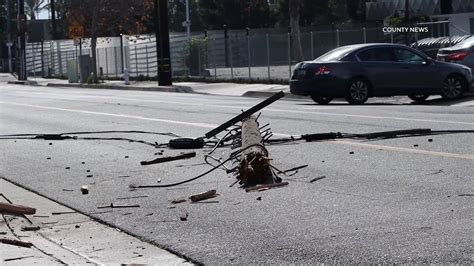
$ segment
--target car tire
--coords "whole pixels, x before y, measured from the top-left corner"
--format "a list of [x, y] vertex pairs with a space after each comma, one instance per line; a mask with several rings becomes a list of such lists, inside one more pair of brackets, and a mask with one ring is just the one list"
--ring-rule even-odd
[[431, 95], [425, 94], [411, 94], [407, 96], [409, 97], [409, 98], [415, 102], [423, 102]]
[[451, 75], [447, 77], [443, 83], [443, 86], [441, 90], [441, 95], [443, 98], [448, 100], [457, 99], [461, 97], [467, 89], [467, 85], [466, 82], [461, 76], [457, 75]]
[[346, 101], [350, 104], [362, 104], [366, 102], [369, 97], [370, 91], [370, 85], [368, 81], [364, 79], [358, 78], [350, 81], [347, 87], [347, 89], [345, 97]]
[[325, 105], [332, 101], [335, 98], [331, 97], [327, 97], [321, 96], [310, 95], [311, 99], [315, 102], [321, 105]]

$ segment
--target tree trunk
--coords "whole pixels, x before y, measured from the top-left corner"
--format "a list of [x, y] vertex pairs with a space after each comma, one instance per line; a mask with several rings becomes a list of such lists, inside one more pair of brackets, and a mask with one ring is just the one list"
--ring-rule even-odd
[[293, 54], [296, 60], [298, 61], [302, 61], [304, 60], [303, 53], [302, 44], [301, 46], [300, 29], [299, 23], [300, 19], [300, 10], [302, 6], [302, 0], [290, 0], [289, 3], [290, 26], [291, 28], [292, 46]]

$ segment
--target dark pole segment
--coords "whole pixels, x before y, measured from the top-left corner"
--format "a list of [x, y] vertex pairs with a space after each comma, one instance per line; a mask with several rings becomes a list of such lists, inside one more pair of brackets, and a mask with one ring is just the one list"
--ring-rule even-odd
[[124, 34], [120, 33], [120, 41], [121, 57], [121, 69], [123, 74], [124, 72], [124, 60], [123, 49], [124, 51], [123, 46], [123, 35]]
[[26, 16], [24, 12], [24, 0], [18, 0], [17, 26], [18, 28], [19, 59], [19, 66], [20, 66], [18, 75], [18, 79], [21, 80], [27, 80], [26, 65], [26, 56], [25, 52], [26, 48], [26, 37], [27, 25]]
[[227, 25], [224, 24], [223, 26], [224, 32], [224, 42], [225, 62], [225, 66], [227, 67], [229, 66], [228, 49], [228, 30]]
[[55, 40], [59, 37], [57, 37], [56, 24], [56, 17], [55, 6], [55, 2], [54, 0], [50, 0], [51, 17], [52, 35], [52, 39]]
[[157, 8], [158, 19], [157, 24], [158, 32], [157, 39], [159, 35], [159, 42], [157, 48], [157, 52], [159, 48], [158, 61], [158, 66], [159, 86], [172, 86], [171, 60], [170, 55], [169, 31], [168, 8], [168, 0], [155, 0], [155, 9]]
[[214, 129], [205, 134], [205, 138], [210, 138], [218, 134], [226, 129], [231, 126], [241, 121], [245, 118], [255, 113], [274, 102], [281, 98], [285, 96], [285, 92], [281, 91], [254, 106], [238, 115], [226, 122]]

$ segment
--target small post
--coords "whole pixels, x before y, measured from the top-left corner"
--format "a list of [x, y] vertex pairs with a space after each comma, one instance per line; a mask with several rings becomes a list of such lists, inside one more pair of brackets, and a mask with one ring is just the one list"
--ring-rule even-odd
[[198, 46], [198, 52], [197, 50], [198, 54], [198, 76], [201, 76], [201, 43], [199, 43]]
[[35, 63], [36, 60], [36, 56], [34, 43], [31, 43], [32, 51], [33, 61], [32, 59], [33, 65], [33, 76], [36, 77], [36, 69], [35, 71], [36, 63], [35, 65], [36, 61]]
[[291, 79], [291, 29], [289, 26], [289, 32], [287, 34], [287, 38], [288, 54], [288, 59], [289, 75], [289, 79]]
[[42, 39], [41, 44], [41, 63], [42, 73], [42, 77], [45, 77], [44, 72], [45, 72], [44, 69], [44, 42]]
[[314, 59], [314, 44], [313, 33], [311, 30], [310, 34], [311, 50], [311, 59]]
[[251, 78], [251, 62], [250, 45], [250, 41], [249, 30], [250, 30], [247, 26], [246, 30], [247, 44], [248, 61], [248, 71], [249, 81]]
[[338, 48], [340, 45], [340, 33], [339, 29], [336, 29], [336, 44]]
[[147, 77], [149, 77], [149, 66], [148, 51], [148, 47], [149, 46], [145, 45], [146, 61], [146, 69]]
[[227, 67], [229, 66], [228, 49], [228, 32], [227, 25], [224, 24], [223, 26], [224, 32], [224, 47], [225, 63], [225, 67]]
[[107, 78], [109, 74], [108, 67], [108, 49], [106, 46], [105, 51], [105, 58], [106, 64], [105, 62], [106, 66], [106, 74]]
[[270, 53], [269, 38], [269, 34], [266, 34], [266, 43], [267, 59], [267, 69], [268, 79], [269, 81], [271, 77], [270, 70]]
[[114, 53], [115, 69], [115, 74], [117, 77], [119, 73], [118, 71], [117, 52], [117, 47], [114, 47]]
[[367, 40], [366, 27], [363, 27], [363, 33], [364, 43], [367, 43]]
[[123, 35], [124, 34], [120, 33], [120, 50], [121, 66], [121, 70], [123, 73], [124, 69], [124, 62], [123, 47]]
[[234, 79], [233, 66], [233, 59], [232, 44], [232, 40], [230, 35], [228, 39], [229, 40], [229, 44], [230, 60], [231, 76], [232, 81]]
[[97, 65], [97, 69], [100, 69], [100, 59], [99, 52], [99, 48], [96, 48], [96, 57]]
[[137, 78], [139, 74], [138, 71], [138, 60], [137, 53], [138, 55], [137, 50], [137, 46], [135, 46], [135, 64], [136, 76]]

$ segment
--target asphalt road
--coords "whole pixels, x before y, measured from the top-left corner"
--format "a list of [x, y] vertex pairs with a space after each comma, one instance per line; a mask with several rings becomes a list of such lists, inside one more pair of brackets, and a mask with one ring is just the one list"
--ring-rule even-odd
[[[172, 137], [158, 134], [96, 134], [78, 135], [92, 139], [50, 141], [3, 137], [0, 141], [1, 176], [91, 216], [155, 243], [194, 261], [207, 264], [344, 263], [474, 263], [473, 221], [474, 165], [473, 133], [454, 134], [369, 141], [351, 140], [273, 145], [268, 147], [274, 165], [282, 170], [305, 164], [310, 166], [287, 178], [290, 186], [261, 192], [247, 193], [237, 186], [229, 187], [235, 180], [220, 169], [194, 182], [168, 189], [158, 188], [130, 190], [129, 184], [147, 185], [171, 183], [193, 177], [211, 168], [203, 163], [206, 150], [198, 150], [196, 158], [141, 167], [140, 161], [156, 158], [155, 153], [163, 151], [163, 155], [178, 154], [176, 150], [160, 149], [144, 143], [93, 138], [125, 138], [163, 143]], [[9, 85], [0, 85], [0, 135], [78, 132], [94, 132], [106, 130], [137, 130], [197, 137], [261, 100], [249, 98], [192, 94], [52, 88]], [[358, 106], [342, 104], [319, 106], [309, 101], [293, 101], [281, 100], [263, 110], [260, 120], [261, 124], [270, 123], [273, 132], [288, 135], [335, 131], [353, 133], [419, 128], [430, 128], [434, 130], [474, 130], [474, 108], [467, 106], [450, 106], [436, 101], [427, 105], [413, 105], [382, 99], [373, 104]], [[171, 200], [208, 190], [213, 188], [220, 194], [215, 203], [171, 204]], [[111, 204], [139, 204], [141, 208], [103, 209], [96, 207]], [[226, 158], [230, 151], [227, 147], [216, 150], [215, 156]], [[79, 188], [88, 184], [90, 191], [88, 195], [82, 195]], [[311, 179], [320, 176], [327, 177], [310, 184]], [[179, 217], [187, 213], [187, 221], [180, 221]]]

